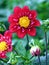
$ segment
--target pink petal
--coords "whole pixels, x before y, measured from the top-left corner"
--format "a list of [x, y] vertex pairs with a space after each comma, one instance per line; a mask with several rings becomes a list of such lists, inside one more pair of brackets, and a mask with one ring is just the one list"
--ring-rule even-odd
[[3, 36], [4, 35], [0, 34], [0, 43], [3, 39]]
[[12, 14], [8, 17], [8, 21], [11, 23], [17, 23], [18, 19], [18, 16], [14, 15], [16, 14]]
[[11, 14], [8, 18], [9, 23], [10, 22], [13, 22], [13, 14]]
[[27, 30], [27, 34], [29, 34], [31, 36], [35, 36], [36, 34], [36, 29], [34, 28], [30, 28], [28, 29]]
[[40, 21], [36, 19], [34, 21], [34, 26], [40, 26]]
[[9, 30], [7, 30], [4, 34], [5, 38], [6, 37], [12, 38], [12, 32]]
[[7, 57], [5, 52], [1, 52], [3, 53], [0, 53], [0, 58], [6, 58]]
[[23, 9], [23, 10], [28, 11], [29, 11], [29, 7], [28, 6], [24, 6]]
[[5, 42], [9, 45], [12, 44], [12, 40], [10, 38], [6, 37], [4, 41], [7, 41]]
[[14, 13], [17, 14], [21, 13], [21, 8], [18, 6], [17, 5], [14, 9]]
[[32, 18], [36, 18], [37, 14], [38, 13], [34, 10], [31, 10], [30, 14], [32, 15]]
[[8, 45], [8, 52], [11, 52], [12, 50], [12, 45]]
[[22, 9], [22, 13], [24, 13], [24, 15], [28, 16], [30, 12], [29, 7], [28, 6], [24, 6]]
[[17, 24], [10, 24], [9, 29], [10, 31], [15, 32], [17, 31]]
[[26, 34], [26, 30], [23, 28], [22, 28], [18, 30], [17, 33], [17, 34], [19, 38], [23, 38]]

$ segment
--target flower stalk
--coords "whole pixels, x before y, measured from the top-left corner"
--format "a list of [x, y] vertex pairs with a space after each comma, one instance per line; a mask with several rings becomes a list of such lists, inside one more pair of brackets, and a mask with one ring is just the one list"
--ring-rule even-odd
[[41, 65], [40, 56], [41, 55], [38, 55], [39, 65]]
[[47, 65], [47, 33], [45, 31], [45, 35], [46, 47], [46, 65]]
[[27, 40], [27, 44], [25, 48], [26, 48], [26, 51], [29, 50], [30, 46], [29, 48], [29, 39], [27, 34], [26, 36]]

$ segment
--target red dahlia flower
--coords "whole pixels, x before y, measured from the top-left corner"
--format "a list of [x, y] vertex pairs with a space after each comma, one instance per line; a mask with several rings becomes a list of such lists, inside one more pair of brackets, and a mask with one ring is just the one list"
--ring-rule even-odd
[[29, 6], [23, 6], [25, 7], [21, 8], [17, 6], [17, 7], [14, 8], [14, 12], [11, 16], [10, 14], [8, 21], [10, 22], [10, 26], [9, 29], [13, 32], [17, 34], [19, 38], [23, 38], [26, 34], [29, 34], [31, 36], [35, 36], [36, 34], [36, 28], [35, 30], [36, 26], [40, 26], [40, 24], [39, 20], [36, 19], [37, 13], [35, 10], [31, 10], [27, 7]]
[[11, 42], [12, 44], [11, 39], [11, 37], [12, 35], [10, 31], [6, 31], [4, 35], [4, 37], [1, 33], [0, 36], [0, 58], [6, 58], [6, 54], [7, 52], [11, 52], [12, 51], [12, 47]]

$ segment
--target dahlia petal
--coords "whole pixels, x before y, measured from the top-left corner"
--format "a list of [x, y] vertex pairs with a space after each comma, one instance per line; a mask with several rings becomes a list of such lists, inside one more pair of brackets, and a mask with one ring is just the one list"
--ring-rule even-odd
[[6, 58], [7, 57], [5, 52], [1, 52], [3, 53], [0, 53], [0, 58]]
[[0, 57], [2, 58], [6, 58], [8, 56], [5, 55], [3, 56]]
[[36, 34], [36, 29], [34, 28], [30, 28], [28, 29], [27, 30], [27, 34], [29, 34], [31, 36], [35, 36]]
[[19, 29], [20, 29], [20, 26], [16, 24], [18, 23], [13, 24], [14, 23], [10, 24], [9, 29], [10, 31], [15, 32]]
[[25, 10], [29, 10], [29, 7], [28, 6], [24, 6], [23, 9]]
[[35, 22], [32, 20], [31, 19], [29, 27], [33, 27]]
[[23, 38], [26, 34], [26, 30], [23, 28], [22, 28], [18, 30], [17, 33], [17, 34], [19, 38]]
[[10, 22], [13, 22], [13, 14], [11, 14], [8, 18], [9, 23]]
[[8, 48], [8, 52], [11, 52], [12, 50], [12, 45], [9, 45]]
[[36, 18], [37, 14], [38, 13], [34, 10], [31, 10], [30, 14], [32, 15], [32, 18]]
[[30, 18], [28, 19], [33, 19], [32, 16], [31, 12], [28, 16]]
[[11, 23], [17, 23], [18, 21], [18, 16], [14, 15], [16, 14], [12, 14], [8, 17], [8, 21]]
[[14, 13], [17, 14], [19, 14], [21, 12], [21, 8], [18, 6], [17, 5], [14, 9]]
[[40, 26], [40, 24], [39, 20], [35, 19], [34, 21], [34, 23], [35, 21], [34, 26]]
[[6, 37], [12, 38], [12, 32], [9, 30], [7, 30], [4, 34], [5, 38]]
[[0, 33], [0, 40], [3, 36], [2, 33], [1, 35]]
[[20, 13], [21, 15], [20, 11], [18, 15], [18, 12], [16, 15], [14, 12], [13, 17], [13, 21], [18, 22], [20, 15], [21, 17]]
[[7, 45], [10, 45], [12, 42], [10, 38], [6, 37], [5, 42], [6, 40]]
[[0, 39], [2, 36], [2, 34], [0, 34]]
[[2, 36], [4, 35], [0, 34], [0, 43], [3, 39], [2, 38], [4, 37]]
[[29, 7], [28, 6], [24, 6], [22, 10], [22, 13], [24, 13], [24, 15], [28, 16], [30, 12]]

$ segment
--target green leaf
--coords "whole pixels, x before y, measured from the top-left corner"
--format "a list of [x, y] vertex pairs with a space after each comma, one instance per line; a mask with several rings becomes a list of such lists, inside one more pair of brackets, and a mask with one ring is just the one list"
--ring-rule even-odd
[[6, 30], [6, 28], [4, 24], [5, 23], [0, 22], [0, 32], [2, 32]]
[[11, 52], [10, 59], [9, 58], [9, 63], [14, 64], [18, 63], [17, 62], [16, 54], [13, 52]]
[[21, 42], [22, 41], [18, 41], [16, 44], [15, 49], [18, 53], [19, 54], [23, 56], [25, 56], [26, 52], [25, 48]]
[[26, 52], [26, 56], [24, 56], [28, 59], [29, 59], [33, 56], [30, 54], [30, 50], [29, 50]]

